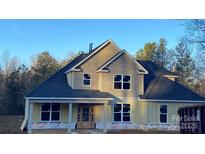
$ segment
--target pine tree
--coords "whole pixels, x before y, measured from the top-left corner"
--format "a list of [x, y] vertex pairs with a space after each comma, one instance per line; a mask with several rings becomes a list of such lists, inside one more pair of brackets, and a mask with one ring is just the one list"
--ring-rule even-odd
[[176, 47], [175, 51], [176, 53], [176, 71], [179, 75], [179, 79], [178, 77], [179, 82], [183, 84], [188, 87], [192, 85], [190, 84], [193, 83], [193, 79], [195, 66], [194, 62], [191, 56], [191, 51], [190, 51], [188, 46], [186, 42], [182, 40]]

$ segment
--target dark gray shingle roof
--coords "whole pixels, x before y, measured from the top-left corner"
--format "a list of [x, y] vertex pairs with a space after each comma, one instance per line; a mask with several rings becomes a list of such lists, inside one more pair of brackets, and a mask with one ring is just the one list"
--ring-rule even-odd
[[150, 99], [169, 100], [188, 100], [201, 101], [205, 101], [205, 98], [202, 97], [195, 93], [191, 90], [187, 88], [175, 81], [173, 81], [163, 76], [166, 75], [176, 75], [176, 74], [169, 71], [154, 63], [155, 62], [148, 61], [144, 61], [138, 60], [139, 63], [148, 70], [149, 74], [145, 75], [144, 80], [145, 88], [145, 92], [143, 96], [140, 96], [141, 99]]
[[84, 98], [112, 98], [114, 97], [110, 94], [106, 92], [101, 92], [97, 90], [86, 90], [76, 89], [72, 89], [67, 82], [66, 76], [65, 72], [70, 69], [84, 59], [98, 48], [99, 46], [97, 48], [93, 49], [94, 50], [87, 54], [82, 54], [77, 57], [56, 73], [49, 78], [49, 79], [45, 81], [38, 87], [31, 92], [26, 97], [67, 97]]

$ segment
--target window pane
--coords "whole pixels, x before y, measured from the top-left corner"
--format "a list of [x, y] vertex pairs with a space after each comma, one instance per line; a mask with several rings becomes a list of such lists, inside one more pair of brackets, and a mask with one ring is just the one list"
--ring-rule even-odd
[[84, 79], [90, 79], [91, 78], [90, 74], [84, 74]]
[[41, 121], [49, 121], [50, 117], [50, 112], [42, 112], [41, 115]]
[[165, 105], [160, 105], [160, 113], [167, 113], [167, 106]]
[[60, 112], [52, 112], [51, 119], [51, 121], [59, 121], [60, 119]]
[[114, 113], [114, 121], [121, 121], [121, 113]]
[[121, 112], [121, 104], [114, 104], [114, 112]]
[[130, 113], [123, 113], [123, 121], [130, 121]]
[[126, 82], [130, 82], [130, 75], [123, 75], [123, 81]]
[[130, 83], [123, 83], [123, 89], [130, 89]]
[[84, 80], [84, 85], [90, 85], [90, 80]]
[[167, 115], [165, 114], [166, 115], [162, 114], [160, 116], [160, 122], [163, 123], [167, 123]]
[[43, 104], [42, 105], [42, 111], [50, 111], [50, 103], [45, 103]]
[[121, 79], [121, 75], [115, 75], [114, 77], [114, 81], [123, 81]]
[[89, 107], [84, 107], [83, 110], [82, 121], [89, 121]]
[[121, 89], [122, 87], [121, 83], [117, 82], [117, 84], [115, 81], [114, 85], [114, 89]]
[[52, 106], [52, 111], [59, 111], [60, 109], [60, 104], [58, 103], [53, 103]]
[[130, 104], [123, 104], [123, 112], [130, 112]]

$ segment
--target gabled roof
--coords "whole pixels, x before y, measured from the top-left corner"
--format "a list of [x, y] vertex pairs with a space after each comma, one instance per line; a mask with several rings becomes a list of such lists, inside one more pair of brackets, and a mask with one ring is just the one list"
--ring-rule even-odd
[[67, 79], [65, 74], [63, 73], [67, 70], [71, 68], [78, 63], [83, 60], [86, 56], [85, 54], [81, 54], [56, 73], [50, 77], [50, 78], [45, 81], [38, 87], [31, 92], [26, 97], [30, 98], [45, 97], [66, 98], [74, 98], [72, 97], [79, 98], [113, 98], [113, 95], [110, 94], [106, 92], [101, 92], [97, 90], [88, 90], [72, 89], [67, 82]]
[[101, 44], [88, 53], [85, 58], [69, 69], [64, 72], [67, 73], [71, 71], [75, 71], [77, 67], [84, 63], [85, 61], [89, 59], [103, 48], [109, 44], [109, 43], [113, 43], [120, 51], [121, 49], [110, 39], [106, 41]]
[[136, 63], [136, 65], [140, 68], [138, 72], [138, 73], [143, 74], [148, 74], [148, 71], [137, 61], [131, 56], [129, 54], [126, 50], [121, 50], [121, 51], [117, 53], [111, 58], [101, 66], [97, 69], [97, 72], [108, 72], [108, 68], [107, 67], [113, 62], [117, 59], [124, 54], [128, 55], [129, 58], [135, 63]]
[[[138, 65], [145, 69], [149, 73], [144, 75], [144, 86], [145, 92], [143, 96], [139, 96], [142, 101], [143, 99], [150, 100], [159, 100], [157, 101], [166, 100], [173, 101], [177, 100], [185, 102], [194, 102], [201, 101], [205, 102], [205, 98], [202, 97], [185, 87], [180, 84], [165, 77], [166, 75], [171, 76], [176, 76], [176, 74], [169, 71], [150, 61], [145, 61], [139, 60], [135, 61], [130, 55], [130, 58], [134, 60]], [[67, 78], [66, 77], [65, 72], [72, 69], [81, 64], [85, 60], [90, 58], [93, 53], [104, 45], [110, 41], [107, 41], [102, 44], [94, 49], [90, 53], [86, 54], [82, 54], [77, 57], [60, 70], [57, 72], [26, 96], [26, 97], [31, 98], [61, 98], [101, 98], [105, 99], [112, 98], [116, 97], [106, 92], [101, 92], [98, 90], [94, 90], [72, 89], [67, 82]], [[105, 63], [98, 69], [106, 70], [109, 65], [117, 58], [124, 54], [129, 54], [124, 50], [122, 50]]]
[[187, 88], [175, 81], [173, 81], [164, 76], [168, 75], [171, 76], [176, 76], [176, 74], [165, 69], [153, 62], [149, 61], [144, 61], [138, 60], [138, 62], [142, 65], [148, 70], [149, 74], [144, 76], [144, 89], [145, 91], [144, 95], [140, 96], [141, 99], [152, 100], [177, 100], [185, 102], [188, 101], [196, 102], [197, 101], [204, 101], [205, 103], [205, 98], [202, 97], [195, 93], [191, 90]]

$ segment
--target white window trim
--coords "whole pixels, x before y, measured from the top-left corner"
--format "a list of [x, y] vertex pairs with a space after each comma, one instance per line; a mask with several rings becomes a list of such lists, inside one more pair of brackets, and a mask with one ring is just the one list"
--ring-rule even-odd
[[[121, 106], [121, 112], [114, 112], [114, 104], [112, 106], [112, 123], [130, 123], [131, 121], [131, 104], [129, 104], [127, 105], [130, 105], [130, 111], [126, 113], [129, 113], [130, 115], [130, 121], [123, 121], [123, 104], [127, 104], [128, 103], [115, 103], [116, 104], [120, 104]], [[121, 121], [114, 121], [114, 113], [120, 113], [121, 115]]]
[[[50, 104], [50, 110], [48, 111], [42, 111], [42, 105], [45, 103], [42, 103], [41, 106], [40, 121], [40, 122], [45, 123], [52, 122], [50, 123], [54, 122], [53, 123], [62, 121], [61, 120], [61, 104], [59, 103], [60, 104], [60, 108], [59, 111], [52, 111], [52, 103], [48, 103], [46, 104]], [[42, 121], [42, 112], [49, 112], [49, 120], [47, 121]], [[51, 120], [52, 112], [59, 112], [59, 120]]]
[[[127, 91], [131, 91], [132, 87], [132, 75], [130, 74], [113, 74], [113, 90]], [[114, 86], [115, 80], [114, 82], [115, 75], [121, 75], [122, 79], [121, 85], [121, 89], [115, 89]], [[126, 83], [130, 83], [130, 89], [123, 89], [123, 82], [124, 84], [123, 79], [123, 75], [129, 75], [130, 77], [130, 82], [124, 82]]]
[[[91, 87], [92, 83], [92, 74], [90, 73], [83, 73], [82, 76], [82, 85], [86, 87]], [[90, 85], [84, 85], [84, 76], [85, 74], [89, 74], [90, 76]], [[87, 78], [87, 80], [88, 80], [88, 79]]]
[[[166, 104], [160, 104], [159, 107], [159, 123], [162, 124], [167, 124], [168, 122], [168, 105]], [[167, 113], [161, 113], [160, 111], [160, 107], [164, 105], [167, 106]], [[162, 114], [163, 115], [167, 115], [166, 118], [167, 116], [166, 123], [165, 122], [161, 122], [160, 119], [160, 115]]]

